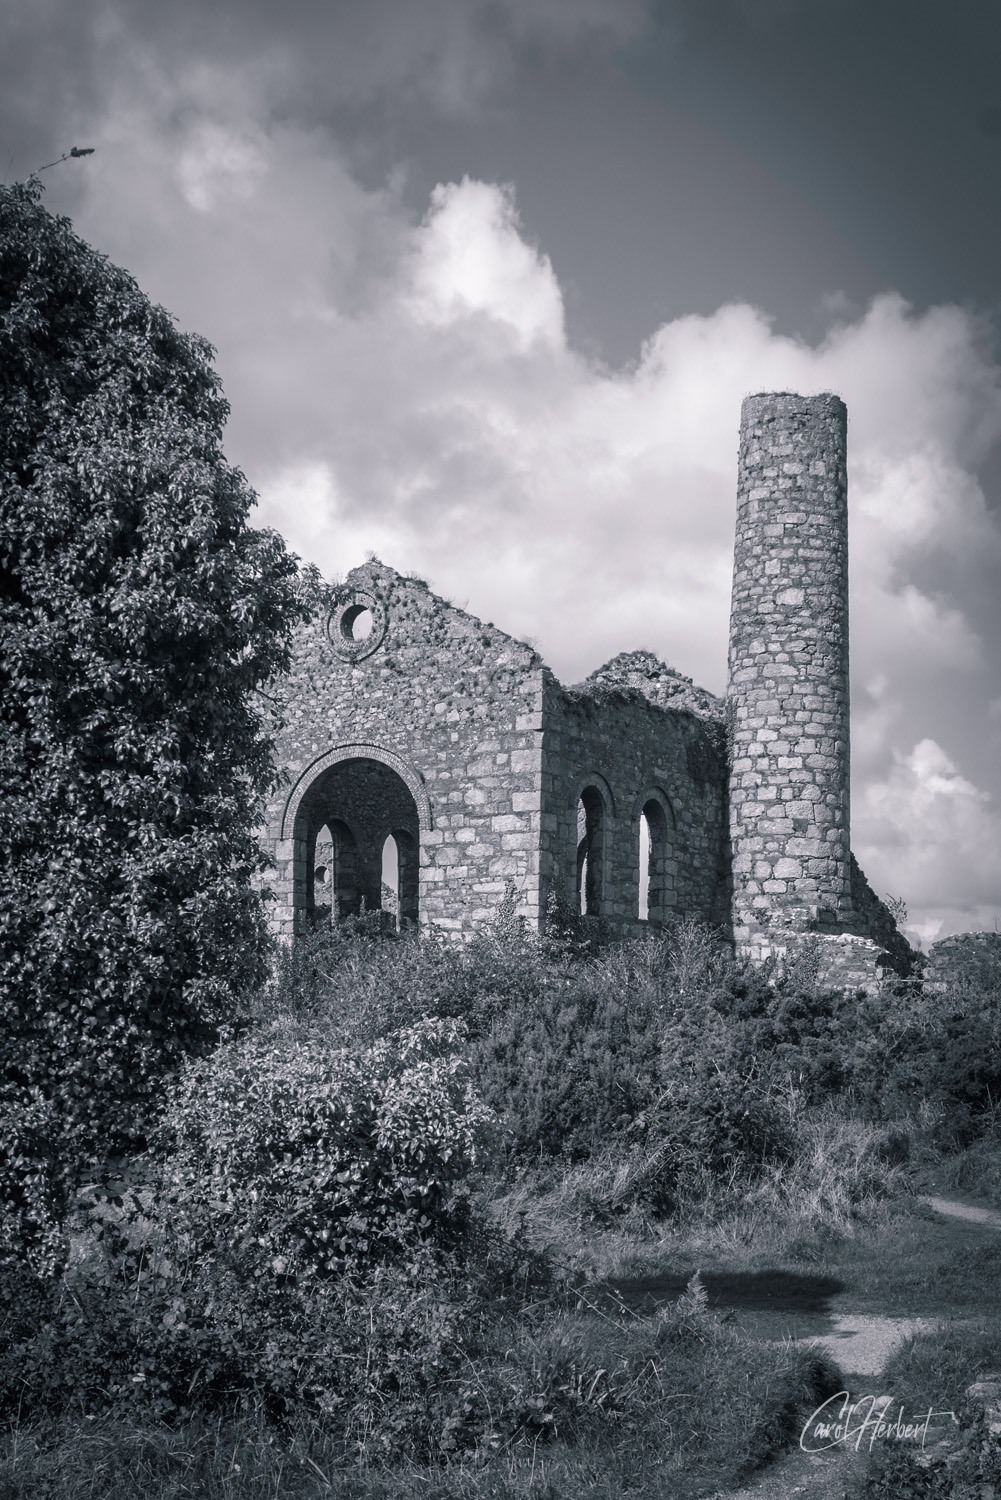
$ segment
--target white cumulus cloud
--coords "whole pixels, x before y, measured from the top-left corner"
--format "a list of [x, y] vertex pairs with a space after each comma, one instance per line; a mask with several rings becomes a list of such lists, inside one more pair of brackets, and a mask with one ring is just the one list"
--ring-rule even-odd
[[512, 332], [523, 350], [540, 339], [557, 348], [565, 343], [562, 296], [549, 260], [523, 241], [512, 191], [465, 178], [461, 184], [438, 185], [433, 191], [430, 212], [416, 237], [409, 310], [416, 321], [441, 326], [481, 314]]
[[905, 895], [912, 930], [922, 941], [933, 941], [947, 931], [991, 930], [1001, 918], [1001, 818], [989, 795], [963, 776], [948, 754], [930, 737], [919, 742], [906, 756], [896, 751], [888, 775], [868, 782], [855, 797], [856, 854], [871, 875], [876, 871], [892, 895]]

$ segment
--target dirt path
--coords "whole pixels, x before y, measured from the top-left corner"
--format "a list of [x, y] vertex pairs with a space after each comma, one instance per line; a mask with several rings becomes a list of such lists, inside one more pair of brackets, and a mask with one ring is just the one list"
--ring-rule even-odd
[[992, 1209], [929, 1195], [920, 1195], [919, 1200], [938, 1213], [946, 1217], [958, 1219], [966, 1222], [980, 1224], [1001, 1230], [1001, 1214]]
[[787, 1500], [794, 1496], [803, 1496], [807, 1500], [843, 1500], [844, 1488], [854, 1467], [862, 1468], [865, 1460], [853, 1453], [839, 1453], [823, 1455], [809, 1455], [797, 1449], [785, 1455], [763, 1471], [749, 1487], [736, 1491], [719, 1492], [709, 1500]]
[[[834, 1327], [820, 1334], [806, 1334], [804, 1338], [825, 1348], [846, 1373], [846, 1385], [854, 1397], [867, 1389], [874, 1397], [879, 1395], [877, 1378], [893, 1352], [911, 1333], [929, 1330], [948, 1320], [840, 1313], [834, 1316]], [[710, 1500], [789, 1500], [800, 1495], [806, 1500], [842, 1500], [845, 1485], [854, 1470], [864, 1467], [865, 1455], [840, 1447], [823, 1454], [809, 1454], [798, 1447], [779, 1457], [741, 1490], [720, 1492]], [[1001, 1230], [1001, 1214], [990, 1208], [924, 1194], [920, 1200], [945, 1219]]]

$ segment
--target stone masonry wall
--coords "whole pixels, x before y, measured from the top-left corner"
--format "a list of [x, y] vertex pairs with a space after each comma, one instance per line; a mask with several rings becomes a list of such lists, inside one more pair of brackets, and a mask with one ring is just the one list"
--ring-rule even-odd
[[[511, 890], [519, 912], [533, 928], [540, 925], [551, 889], [571, 904], [576, 898], [579, 801], [589, 786], [602, 803], [599, 914], [616, 929], [639, 929], [640, 819], [645, 804], [654, 800], [664, 815], [657, 825], [656, 918], [687, 911], [715, 922], [728, 921], [723, 704], [645, 652], [617, 658], [576, 689], [563, 689], [531, 649], [437, 598], [424, 585], [371, 562], [326, 597], [298, 637], [279, 745], [286, 780], [269, 808], [266, 840], [275, 860], [273, 926], [289, 936], [330, 910], [331, 891], [317, 891], [313, 876], [317, 836], [325, 825], [347, 825], [356, 842], [344, 888], [371, 907], [380, 897], [380, 847], [389, 831], [415, 832], [420, 864], [417, 909], [421, 923], [463, 936], [490, 922]], [[320, 861], [341, 865], [338, 833]], [[371, 628], [355, 638], [361, 616]]]
[[770, 952], [774, 929], [844, 931], [852, 925], [849, 825], [850, 792], [849, 741], [846, 409], [836, 396], [804, 397], [782, 393], [751, 396], [742, 404], [728, 694], [732, 723], [730, 799], [734, 931], [739, 951], [755, 957]]
[[[471, 931], [494, 915], [512, 881], [521, 914], [537, 924], [540, 910], [539, 861], [543, 669], [534, 650], [438, 599], [423, 585], [373, 561], [352, 572], [343, 588], [331, 592], [298, 637], [291, 674], [284, 688], [286, 726], [278, 738], [285, 783], [269, 806], [265, 839], [278, 867], [271, 877], [273, 928], [284, 936], [303, 928], [307, 907], [307, 827], [304, 815], [293, 816], [298, 802], [344, 748], [373, 746], [389, 756], [427, 807], [420, 831], [420, 921], [456, 933]], [[370, 635], [355, 642], [351, 633], [360, 614], [373, 621]]]
[[941, 992], [951, 988], [972, 988], [995, 994], [1001, 985], [1001, 933], [994, 931], [980, 931], [952, 935], [932, 945], [928, 953], [924, 975], [925, 989]]
[[[576, 899], [579, 797], [585, 787], [596, 787], [605, 803], [604, 851], [599, 915], [617, 929], [638, 924], [640, 819], [645, 802], [656, 799], [667, 812], [666, 908], [728, 926], [729, 902], [725, 856], [725, 761], [722, 730], [723, 705], [645, 652], [619, 657], [576, 688], [564, 689], [548, 673], [545, 688], [541, 873], [568, 903]], [[702, 709], [661, 706], [671, 701], [696, 705]]]

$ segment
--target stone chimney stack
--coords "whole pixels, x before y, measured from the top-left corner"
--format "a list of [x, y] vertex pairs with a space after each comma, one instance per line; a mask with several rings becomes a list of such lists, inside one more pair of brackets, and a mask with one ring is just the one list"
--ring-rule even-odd
[[851, 929], [848, 578], [846, 451], [847, 408], [837, 396], [764, 393], [745, 398], [741, 421], [735, 554], [730, 634], [728, 700], [732, 726], [730, 801], [734, 931], [738, 953], [760, 958], [785, 946], [784, 938], [803, 931], [841, 932]]

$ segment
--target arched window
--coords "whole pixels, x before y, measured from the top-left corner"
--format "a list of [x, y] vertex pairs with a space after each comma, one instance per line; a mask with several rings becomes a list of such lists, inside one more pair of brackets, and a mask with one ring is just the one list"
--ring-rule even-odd
[[418, 922], [419, 896], [419, 846], [417, 838], [407, 830], [397, 828], [393, 835], [398, 849], [398, 924], [401, 928], [408, 924]]
[[640, 814], [639, 827], [639, 893], [638, 916], [641, 921], [649, 921], [649, 889], [651, 841], [650, 824], [645, 810]]
[[387, 914], [392, 926], [399, 928], [400, 905], [399, 900], [400, 876], [400, 865], [399, 848], [396, 839], [391, 833], [384, 842], [382, 853], [382, 910]]
[[643, 806], [639, 822], [639, 919], [656, 923], [664, 922], [674, 902], [673, 862], [668, 817], [659, 799], [651, 798]]
[[329, 827], [325, 824], [317, 835], [315, 847], [313, 870], [313, 908], [317, 920], [328, 920], [333, 916], [336, 920], [335, 875], [335, 845], [333, 835]]
[[330, 818], [317, 834], [313, 848], [310, 900], [307, 907], [311, 922], [319, 924], [359, 913], [362, 893], [359, 887], [358, 854], [356, 838], [347, 824], [340, 819]]
[[605, 807], [601, 793], [594, 787], [587, 787], [581, 792], [577, 813], [577, 886], [578, 908], [581, 915], [600, 916], [602, 891], [605, 825]]
[[407, 830], [397, 829], [385, 839], [382, 854], [382, 910], [388, 914], [391, 925], [399, 929], [409, 923], [416, 922], [418, 914], [419, 872], [418, 845], [414, 837]]

